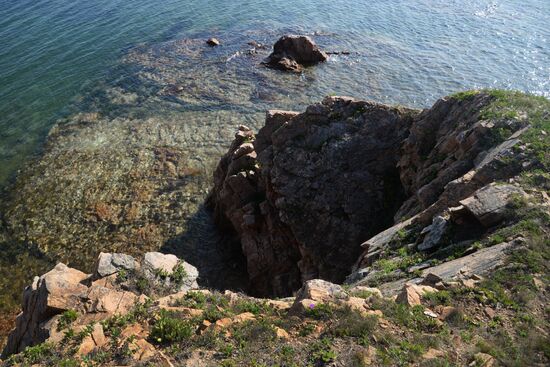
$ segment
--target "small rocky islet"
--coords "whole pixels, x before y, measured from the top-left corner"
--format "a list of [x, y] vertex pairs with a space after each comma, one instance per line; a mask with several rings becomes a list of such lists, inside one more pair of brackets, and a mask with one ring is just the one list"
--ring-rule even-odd
[[[121, 119], [122, 129], [109, 130], [111, 122], [88, 114], [52, 130], [43, 158], [22, 172], [15, 187], [21, 189], [4, 210], [4, 238], [30, 238], [49, 269], [24, 290], [22, 308], [2, 354], [3, 365], [116, 366], [405, 366], [545, 366], [550, 361], [548, 311], [550, 204], [550, 100], [513, 91], [485, 90], [458, 93], [438, 100], [430, 109], [418, 110], [334, 96], [307, 107], [304, 112], [269, 110], [256, 130], [231, 119], [237, 129], [232, 142], [208, 145], [213, 157], [208, 163], [194, 158], [191, 151], [202, 144], [173, 129], [187, 128], [153, 119], [137, 125]], [[286, 42], [292, 51], [275, 50], [264, 62], [292, 72], [311, 65], [293, 53], [297, 49], [321, 52], [314, 44], [296, 48], [298, 37]], [[45, 227], [36, 211], [47, 210], [59, 227]], [[108, 152], [100, 152], [105, 141], [114, 143]], [[186, 234], [198, 230], [203, 238]], [[64, 239], [55, 243], [56, 230]], [[82, 196], [67, 196], [68, 192], [80, 192]], [[56, 206], [55, 201], [75, 204]]]

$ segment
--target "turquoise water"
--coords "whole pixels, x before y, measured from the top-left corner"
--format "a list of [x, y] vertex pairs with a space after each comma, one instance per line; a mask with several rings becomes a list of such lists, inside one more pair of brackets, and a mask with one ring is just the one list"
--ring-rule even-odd
[[[354, 51], [349, 57], [334, 57], [316, 72], [294, 80], [284, 78], [277, 88], [302, 93], [307, 96], [302, 102], [318, 100], [328, 93], [347, 94], [380, 101], [426, 107], [440, 96], [460, 89], [487, 87], [515, 89], [550, 96], [550, 50], [549, 46], [550, 0], [514, 0], [502, 1], [480, 0], [380, 0], [360, 1], [326, 0], [262, 1], [188, 0], [0, 0], [0, 164], [0, 186], [32, 155], [38, 152], [46, 134], [57, 118], [72, 112], [89, 93], [110, 80], [123, 77], [117, 67], [134, 48], [159, 45], [182, 38], [213, 35], [243, 41], [236, 36], [254, 32], [257, 38], [271, 41], [279, 34], [291, 31], [312, 34], [320, 44], [334, 50]], [[264, 98], [260, 107], [288, 107], [271, 104]], [[269, 91], [269, 84], [262, 89]]]

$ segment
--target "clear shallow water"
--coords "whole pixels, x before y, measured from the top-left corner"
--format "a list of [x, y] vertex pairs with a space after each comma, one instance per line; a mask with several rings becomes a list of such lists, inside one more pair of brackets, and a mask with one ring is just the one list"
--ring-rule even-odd
[[323, 92], [345, 94], [388, 102], [419, 106], [429, 105], [439, 96], [461, 89], [479, 87], [493, 87], [518, 89], [548, 96], [550, 92], [550, 50], [548, 46], [550, 17], [550, 2], [543, 0], [494, 1], [490, 0], [349, 1], [299, 0], [291, 2], [279, 0], [259, 1], [193, 0], [94, 0], [0, 0], [0, 37], [2, 44], [0, 51], [0, 185], [4, 182], [40, 144], [56, 118], [64, 114], [71, 101], [79, 100], [89, 87], [104, 79], [129, 48], [140, 43], [151, 44], [190, 36], [214, 34], [241, 34], [247, 31], [271, 30], [278, 34], [288, 30], [329, 35], [325, 42], [340, 50], [357, 51], [350, 58], [333, 58], [332, 64], [341, 64], [340, 72], [335, 71], [329, 80], [290, 83], [282, 88], [306, 88], [315, 99], [321, 99]]

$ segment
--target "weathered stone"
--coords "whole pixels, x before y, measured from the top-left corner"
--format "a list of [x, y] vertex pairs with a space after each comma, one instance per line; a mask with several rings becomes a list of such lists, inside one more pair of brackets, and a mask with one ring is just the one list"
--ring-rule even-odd
[[342, 304], [347, 306], [354, 310], [359, 311], [357, 312], [364, 313], [366, 310], [366, 303], [365, 299], [357, 297], [349, 297], [348, 299], [342, 302]]
[[275, 327], [275, 333], [277, 338], [282, 339], [288, 340], [292, 338], [291, 337], [289, 333], [285, 330], [281, 328], [277, 327]]
[[438, 290], [429, 286], [421, 285], [409, 284], [405, 284], [401, 292], [396, 298], [396, 302], [399, 303], [405, 304], [409, 306], [421, 305], [421, 301], [422, 297], [425, 293], [433, 293], [438, 292]]
[[274, 45], [272, 54], [264, 61], [264, 64], [270, 67], [289, 71], [298, 72], [302, 70], [303, 66], [307, 66], [326, 61], [328, 57], [324, 52], [320, 50], [314, 42], [307, 36], [292, 36], [283, 36]]
[[233, 317], [232, 320], [233, 323], [241, 323], [247, 321], [255, 320], [255, 315], [249, 312], [244, 312], [246, 313], [242, 313]]
[[491, 247], [482, 249], [470, 255], [461, 258], [446, 262], [441, 264], [424, 270], [421, 275], [425, 276], [430, 273], [434, 274], [444, 280], [449, 280], [468, 277], [473, 274], [482, 274], [490, 271], [503, 264], [509, 251], [514, 247], [515, 243], [503, 243]]
[[[396, 168], [399, 152], [399, 142], [404, 139], [411, 122], [409, 110], [390, 108], [377, 104], [357, 101], [347, 97], [329, 97], [300, 114], [282, 111], [270, 111], [266, 117], [266, 126], [256, 135], [237, 135], [227, 154], [222, 157], [214, 175], [215, 186], [208, 201], [218, 225], [234, 230], [241, 249], [247, 259], [247, 268], [253, 292], [259, 295], [288, 296], [298, 289], [303, 281], [319, 278], [341, 283], [361, 251], [359, 244], [391, 223], [393, 215], [385, 211], [388, 206], [398, 205], [401, 197]], [[235, 164], [234, 153], [252, 140], [258, 158], [246, 162], [245, 166]], [[396, 191], [385, 201], [383, 192], [390, 186]], [[341, 170], [334, 170], [334, 159], [342, 160]], [[345, 213], [341, 216], [333, 216], [334, 211]]]
[[396, 299], [396, 302], [410, 306], [422, 305], [421, 304], [421, 300], [420, 295], [412, 285], [406, 285]]
[[312, 300], [317, 303], [320, 302], [335, 302], [335, 301], [348, 298], [347, 294], [341, 286], [319, 279], [316, 279], [305, 282], [303, 286], [297, 293], [295, 302], [299, 302], [304, 299], [308, 299]]
[[2, 355], [7, 356], [19, 352], [28, 346], [40, 343], [47, 339], [51, 330], [44, 328], [45, 322], [53, 316], [70, 309], [77, 309], [81, 308], [80, 299], [87, 294], [87, 287], [80, 283], [89, 277], [88, 275], [75, 269], [70, 268], [60, 262], [49, 272], [39, 277], [35, 277], [33, 284], [25, 289], [23, 296], [23, 309], [16, 319], [16, 327], [10, 334]]
[[451, 306], [441, 306], [437, 308], [436, 309], [436, 310], [439, 314], [439, 319], [445, 321], [451, 317], [455, 316], [459, 312], [458, 308]]
[[116, 253], [105, 253], [101, 252], [98, 258], [96, 269], [96, 274], [100, 277], [105, 277], [115, 273], [122, 269], [131, 271], [135, 269], [137, 264], [136, 260], [132, 256], [124, 254]]
[[86, 336], [82, 341], [78, 349], [77, 354], [82, 357], [90, 353], [94, 350], [96, 346], [94, 341], [92, 337], [90, 336]]
[[143, 264], [143, 268], [149, 270], [153, 272], [158, 271], [162, 271], [171, 274], [174, 269], [178, 264], [180, 260], [175, 255], [169, 254], [163, 254], [159, 252], [149, 252], [145, 254]]
[[486, 227], [489, 227], [498, 223], [505, 217], [506, 209], [512, 198], [517, 197], [526, 197], [526, 193], [521, 189], [512, 185], [494, 184], [490, 184], [478, 190], [471, 196], [461, 201], [460, 204], [464, 206], [464, 208], [474, 215], [478, 221]]
[[444, 217], [440, 216], [436, 216], [433, 220], [432, 224], [422, 230], [421, 235], [425, 235], [424, 239], [422, 243], [417, 246], [420, 251], [426, 251], [438, 247], [446, 231], [447, 227], [447, 221]]
[[101, 347], [107, 343], [107, 340], [104, 334], [103, 328], [101, 324], [102, 323], [95, 323], [92, 331], [91, 336], [94, 342], [97, 347]]
[[144, 361], [152, 357], [156, 354], [156, 350], [154, 346], [141, 337], [131, 343], [131, 347], [135, 350], [132, 356], [133, 359], [139, 361]]
[[89, 290], [84, 298], [86, 299], [87, 309], [88, 312], [104, 312], [110, 315], [117, 314], [125, 314], [135, 305], [139, 297], [133, 293], [126, 291], [119, 291], [99, 286], [92, 286]]
[[291, 308], [293, 303], [294, 303], [294, 299], [292, 298], [289, 300], [267, 300], [267, 304], [275, 309], [282, 311], [283, 311], [287, 310]]
[[496, 313], [494, 309], [490, 307], [485, 307], [484, 310], [485, 315], [491, 319], [493, 319], [495, 317]]

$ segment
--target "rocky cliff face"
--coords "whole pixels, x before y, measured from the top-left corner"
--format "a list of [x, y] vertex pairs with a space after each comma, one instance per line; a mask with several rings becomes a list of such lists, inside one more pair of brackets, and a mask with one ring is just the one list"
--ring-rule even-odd
[[[215, 186], [209, 199], [217, 222], [233, 232], [245, 255], [253, 291], [262, 294], [288, 295], [308, 279], [321, 278], [340, 283], [352, 269], [358, 270], [385, 256], [396, 234], [416, 236], [410, 250], [422, 252], [433, 251], [439, 243], [421, 244], [431, 229], [449, 218], [445, 212], [490, 183], [508, 179], [537, 164], [519, 138], [531, 129], [528, 112], [508, 111], [503, 101], [512, 96], [494, 92], [460, 94], [437, 101], [432, 108], [421, 111], [396, 108], [340, 97], [327, 97], [322, 103], [309, 106], [304, 113], [273, 111], [267, 113], [265, 126], [256, 134], [246, 127], [241, 126], [228, 152], [222, 159], [215, 172]], [[467, 215], [460, 218], [465, 224], [459, 231], [478, 235], [492, 226]], [[394, 240], [394, 250], [407, 244]], [[465, 240], [467, 236], [456, 235], [455, 241]], [[420, 237], [417, 232], [431, 225]], [[446, 219], [436, 220], [440, 215], [446, 215]]]
[[[550, 102], [546, 99], [510, 92], [491, 91], [461, 93], [438, 101], [430, 110], [418, 111], [390, 107], [339, 97], [326, 98], [322, 103], [308, 107], [305, 113], [269, 111], [265, 126], [256, 134], [241, 125], [228, 153], [224, 155], [215, 173], [215, 187], [208, 200], [218, 224], [233, 234], [246, 259], [253, 290], [259, 294], [296, 294], [284, 299], [258, 299], [246, 295], [198, 288], [198, 269], [174, 256], [150, 251], [142, 259], [119, 253], [101, 253], [90, 275], [61, 264], [39, 277], [24, 292], [21, 312], [4, 350], [0, 366], [155, 365], [162, 366], [259, 365], [393, 365], [548, 366], [548, 351], [550, 328], [547, 316], [550, 246], [550, 155]], [[316, 277], [347, 282], [345, 287]]]
[[241, 127], [228, 153], [223, 158], [215, 173], [215, 187], [210, 199], [217, 221], [237, 232], [248, 261], [248, 270], [254, 291], [261, 294], [287, 295], [300, 286], [302, 279], [324, 278], [342, 282], [360, 252], [358, 244], [391, 224], [393, 215], [405, 197], [397, 168], [400, 142], [406, 138], [412, 122], [413, 111], [342, 98], [326, 98], [322, 104], [310, 106], [304, 114], [280, 111], [268, 111], [265, 125], [256, 136], [247, 127]]

